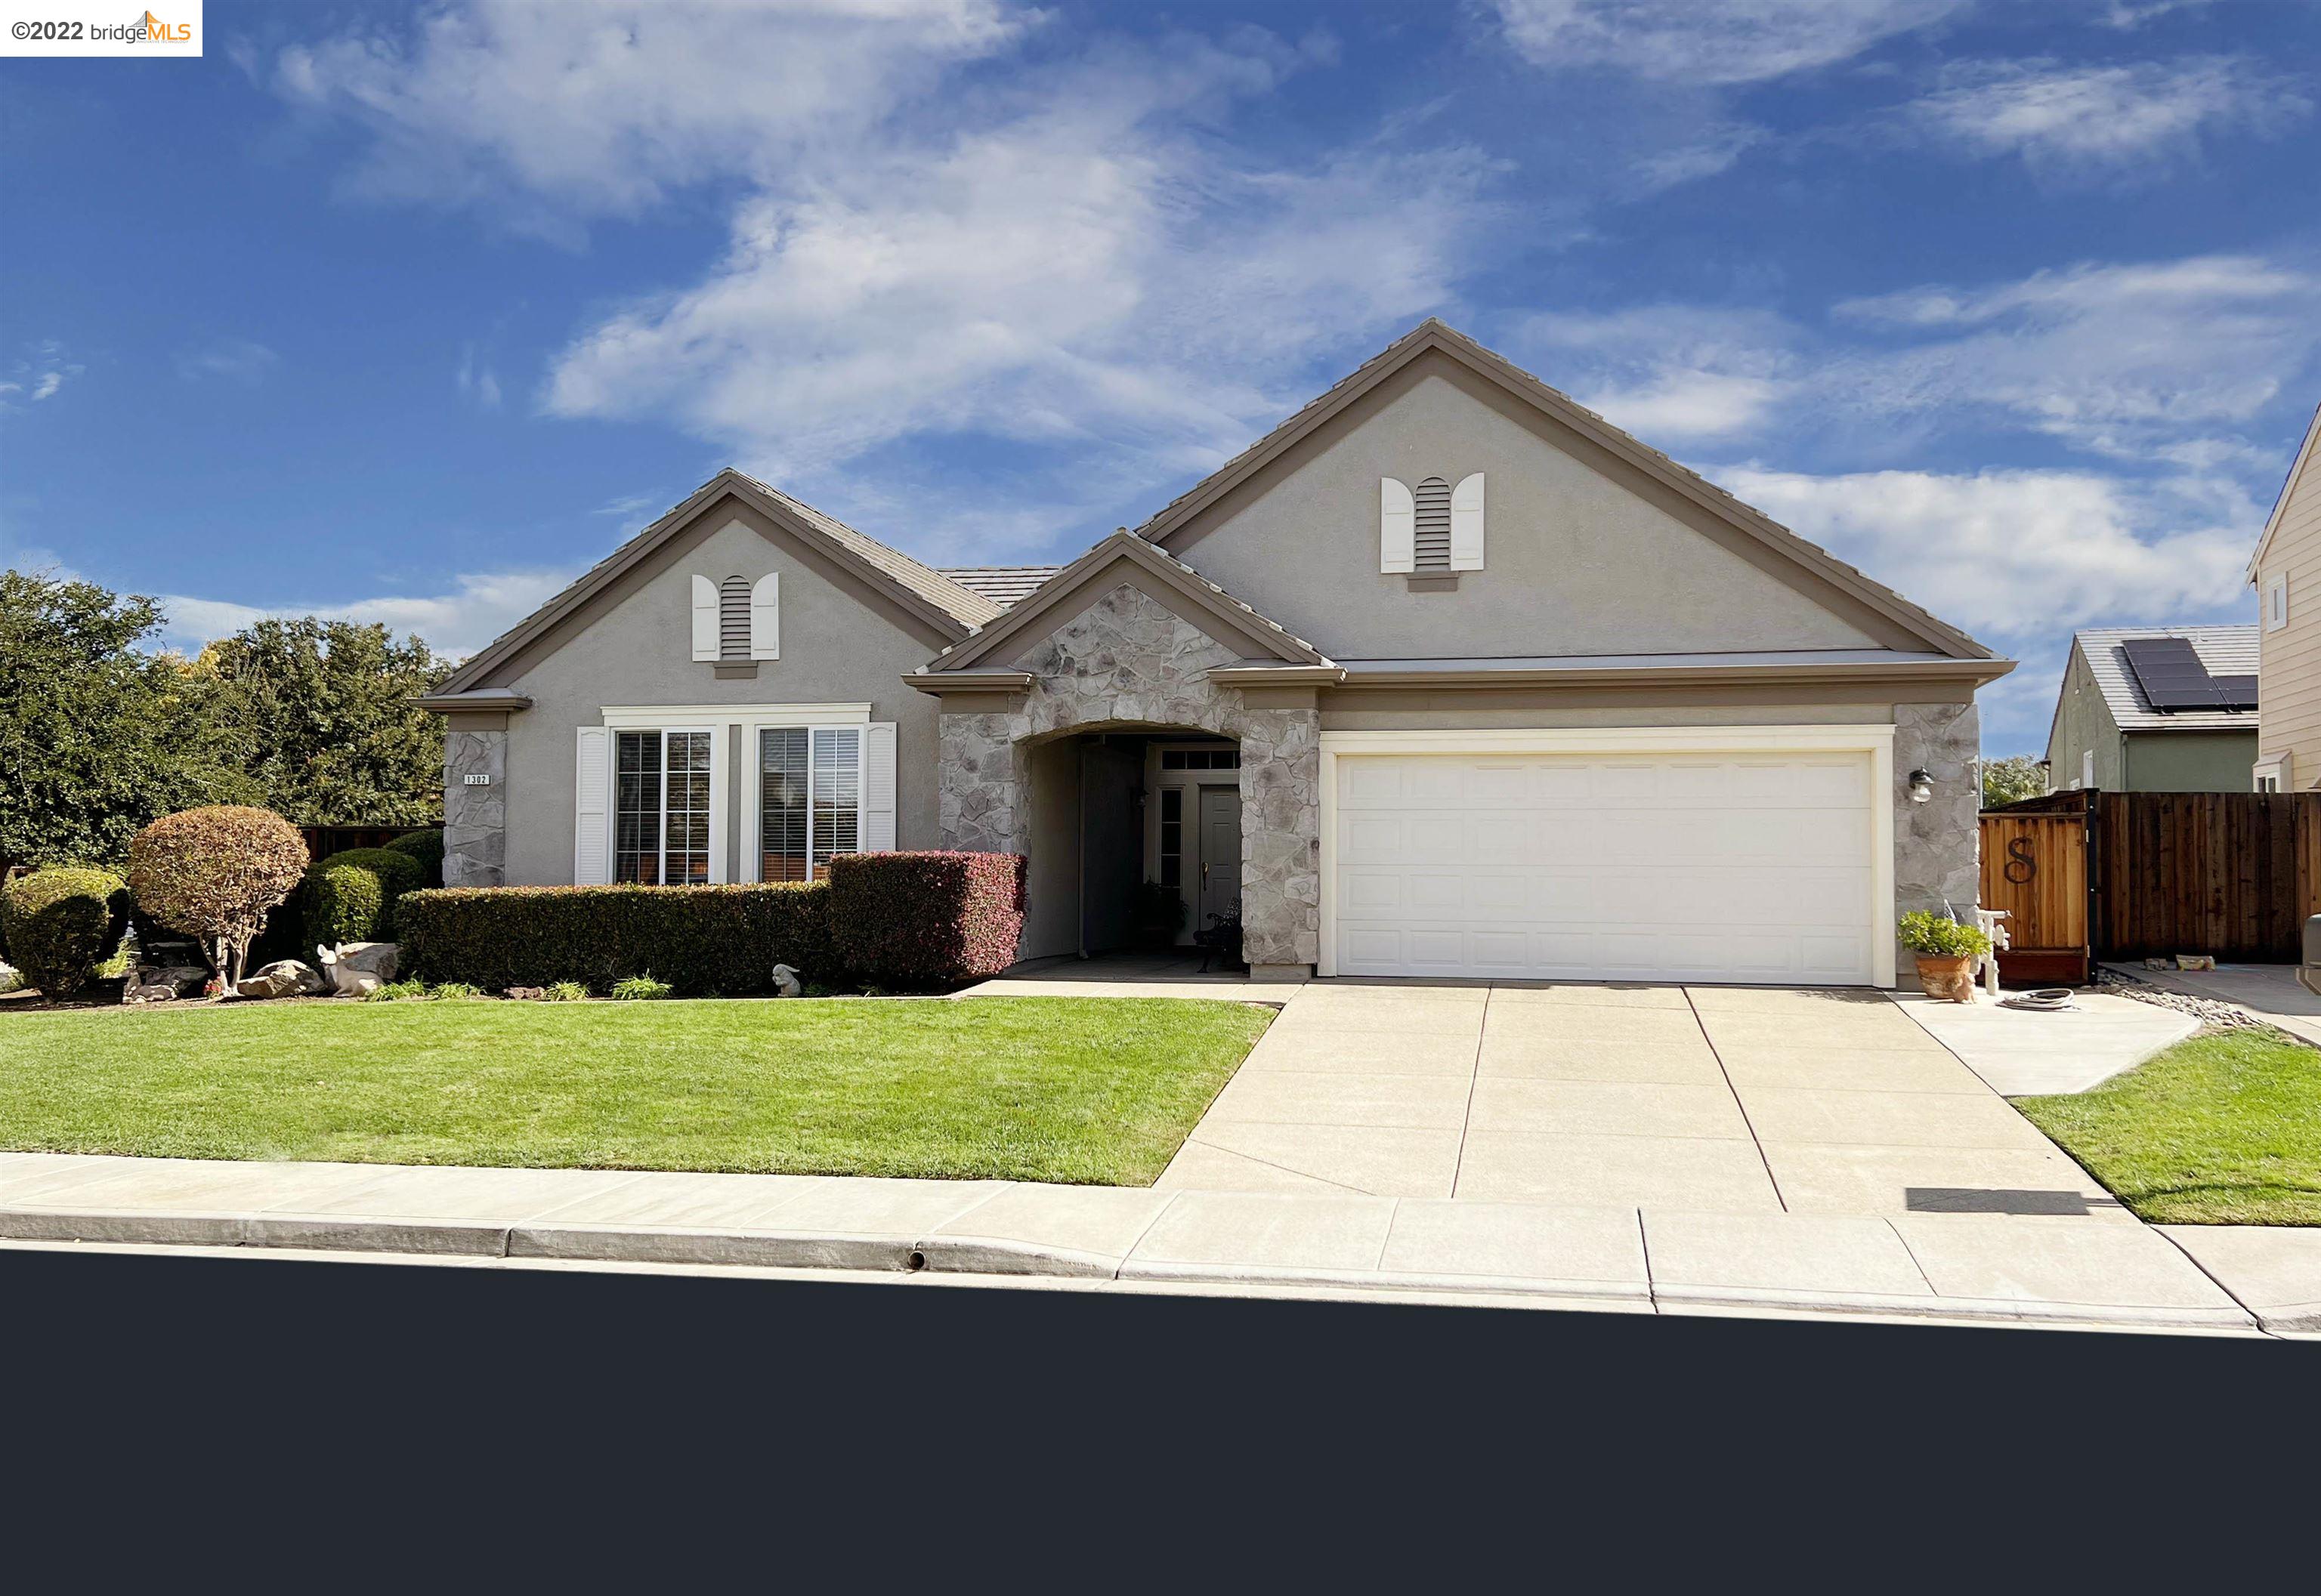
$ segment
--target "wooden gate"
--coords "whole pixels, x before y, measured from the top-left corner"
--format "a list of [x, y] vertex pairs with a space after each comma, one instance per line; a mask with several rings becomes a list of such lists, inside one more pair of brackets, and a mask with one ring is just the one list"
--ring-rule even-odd
[[1985, 812], [1981, 818], [1981, 900], [1984, 907], [2009, 911], [2014, 951], [2000, 959], [2008, 980], [2085, 980], [2091, 961], [2202, 953], [2232, 962], [2297, 962], [2305, 919], [2321, 909], [2321, 793], [2191, 793], [2068, 792]]
[[2002, 980], [2016, 985], [2061, 982], [2084, 984], [2091, 975], [2089, 824], [2085, 812], [1999, 812], [1981, 817], [1980, 900], [1982, 908], [2007, 911], [2010, 947], [1999, 958]]

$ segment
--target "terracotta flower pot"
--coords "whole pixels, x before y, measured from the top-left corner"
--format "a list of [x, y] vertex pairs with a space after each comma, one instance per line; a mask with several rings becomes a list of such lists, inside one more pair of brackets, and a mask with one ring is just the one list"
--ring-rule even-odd
[[1962, 1002], [1974, 1002], [1973, 969], [1975, 961], [1971, 956], [1938, 956], [1918, 955], [1916, 958], [1917, 973], [1924, 993], [1931, 998]]

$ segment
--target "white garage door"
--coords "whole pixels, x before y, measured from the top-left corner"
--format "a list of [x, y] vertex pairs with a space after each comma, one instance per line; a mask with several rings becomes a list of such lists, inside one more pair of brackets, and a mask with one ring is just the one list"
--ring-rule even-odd
[[1342, 755], [1337, 757], [1333, 900], [1336, 970], [1346, 975], [1687, 980], [1773, 984], [1867, 984], [1872, 980], [1871, 761], [1866, 752], [1575, 755]]

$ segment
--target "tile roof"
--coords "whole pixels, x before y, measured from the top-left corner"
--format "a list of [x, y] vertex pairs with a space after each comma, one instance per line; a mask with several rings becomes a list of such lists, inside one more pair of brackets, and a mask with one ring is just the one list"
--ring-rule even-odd
[[2075, 646], [2085, 658], [2116, 721], [2122, 730], [2256, 730], [2255, 712], [2207, 711], [2159, 712], [2152, 707], [2126, 661], [2124, 643], [2132, 639], [2173, 637], [2187, 639], [2210, 676], [2256, 675], [2259, 669], [2259, 627], [2254, 624], [2183, 627], [2124, 627], [2083, 630], [2074, 634]]
[[733, 474], [775, 500], [867, 563], [967, 627], [978, 627], [997, 617], [1005, 606], [915, 559], [848, 526], [758, 479], [737, 471]]
[[1011, 607], [1063, 568], [1060, 565], [958, 567], [939, 568], [941, 575], [1005, 608]]

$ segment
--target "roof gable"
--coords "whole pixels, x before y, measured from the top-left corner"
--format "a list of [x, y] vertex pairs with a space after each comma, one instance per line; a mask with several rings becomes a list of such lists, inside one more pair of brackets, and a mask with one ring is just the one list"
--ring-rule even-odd
[[2246, 576], [2253, 582], [2258, 564], [2263, 559], [2298, 489], [2309, 472], [2321, 468], [2313, 465], [2317, 454], [2321, 454], [2321, 406], [2317, 406], [2249, 563]]
[[1124, 531], [1113, 534], [1009, 609], [1005, 616], [931, 661], [923, 674], [934, 675], [998, 666], [1030, 646], [1124, 580], [1129, 580], [1224, 644], [1243, 649], [1243, 658], [1326, 667], [1332, 664], [1319, 651], [1141, 537]]
[[1171, 549], [1197, 539], [1228, 498], [1340, 419], [1371, 394], [1429, 355], [1447, 358], [1528, 410], [1581, 438], [1766, 552], [1779, 565], [1809, 578], [1825, 593], [1833, 588], [1909, 638], [1954, 657], [1989, 658], [1992, 653], [1971, 638], [1776, 522], [1437, 320], [1430, 319], [1397, 340], [1138, 527], [1137, 536]]
[[728, 467], [463, 664], [434, 695], [459, 694], [480, 685], [560, 623], [586, 611], [623, 576], [730, 499], [742, 502], [783, 530], [831, 558], [939, 636], [958, 639], [1002, 613], [1000, 604], [758, 480]]
[[2253, 676], [2258, 674], [2259, 629], [2254, 623], [2214, 626], [2101, 628], [2085, 630], [2074, 634], [2073, 651], [2083, 661], [2115, 724], [2124, 732], [2256, 730], [2257, 712], [2250, 711], [2189, 710], [2164, 712], [2153, 707], [2126, 659], [2125, 643], [2133, 639], [2174, 637], [2186, 639], [2210, 676]]

